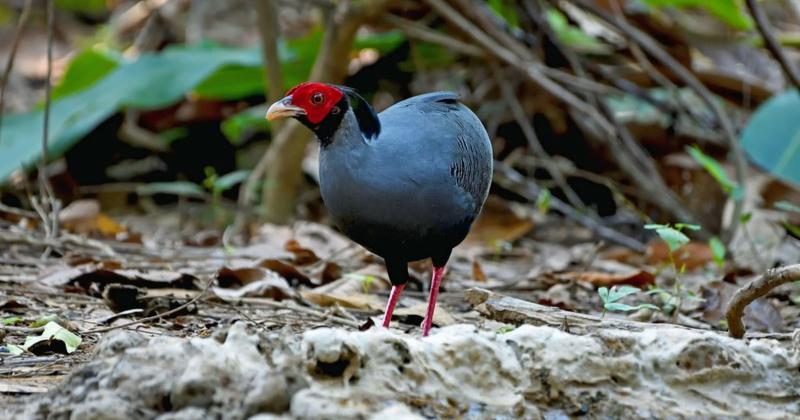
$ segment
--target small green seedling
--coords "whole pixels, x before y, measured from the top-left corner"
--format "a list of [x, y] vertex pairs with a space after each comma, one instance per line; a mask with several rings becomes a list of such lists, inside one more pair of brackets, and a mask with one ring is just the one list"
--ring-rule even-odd
[[636, 305], [627, 305], [618, 301], [625, 297], [640, 292], [640, 289], [632, 286], [624, 285], [619, 287], [614, 286], [610, 289], [601, 286], [598, 290], [598, 294], [603, 304], [602, 316], [607, 311], [613, 311], [628, 312], [645, 308], [659, 310], [657, 306], [647, 303]]
[[552, 198], [552, 194], [549, 189], [545, 188], [541, 190], [536, 199], [535, 205], [537, 209], [540, 214], [547, 214], [550, 209]]
[[668, 246], [671, 253], [675, 252], [679, 248], [689, 243], [689, 238], [681, 231], [686, 230], [700, 230], [700, 226], [691, 224], [682, 223], [678, 223], [674, 225], [674, 227], [669, 224], [648, 224], [643, 227], [646, 229], [651, 230], [655, 230], [659, 236]]
[[735, 182], [731, 180], [719, 162], [702, 152], [696, 145], [692, 147], [687, 147], [687, 153], [699, 163], [719, 184], [722, 188], [724, 192], [730, 196], [735, 200], [740, 200], [743, 195], [742, 188]]
[[350, 273], [345, 275], [345, 277], [354, 279], [359, 282], [360, 282], [362, 289], [364, 293], [369, 293], [372, 285], [377, 279], [375, 276], [371, 275], [354, 273]]
[[516, 327], [515, 326], [507, 325], [505, 326], [503, 326], [496, 329], [496, 333], [499, 334], [503, 334], [508, 333], [516, 329]]
[[709, 246], [712, 252], [712, 257], [714, 264], [721, 269], [724, 267], [726, 254], [726, 248], [719, 238], [713, 236], [709, 241]]

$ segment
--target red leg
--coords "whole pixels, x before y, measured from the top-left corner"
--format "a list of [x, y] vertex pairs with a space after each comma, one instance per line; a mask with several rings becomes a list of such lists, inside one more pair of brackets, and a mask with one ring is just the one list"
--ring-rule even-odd
[[438, 296], [440, 284], [445, 270], [445, 266], [438, 267], [434, 266], [432, 272], [432, 278], [426, 314], [422, 324], [422, 333], [423, 337], [428, 336], [432, 325], [436, 301]]
[[389, 299], [385, 311], [383, 319], [383, 327], [388, 328], [390, 324], [393, 311], [406, 284], [400, 284], [398, 285], [393, 285], [390, 294]]

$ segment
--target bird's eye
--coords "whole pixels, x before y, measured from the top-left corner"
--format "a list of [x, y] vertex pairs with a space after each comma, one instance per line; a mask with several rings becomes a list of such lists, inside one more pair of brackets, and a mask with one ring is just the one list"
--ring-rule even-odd
[[322, 103], [324, 99], [324, 97], [322, 93], [316, 92], [318, 93], [314, 93], [311, 97], [311, 102], [316, 105], [318, 105]]

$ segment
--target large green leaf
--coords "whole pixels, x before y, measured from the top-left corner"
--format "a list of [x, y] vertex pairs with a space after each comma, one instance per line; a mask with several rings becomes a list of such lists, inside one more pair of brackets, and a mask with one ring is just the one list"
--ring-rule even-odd
[[752, 28], [752, 23], [749, 17], [741, 9], [739, 0], [642, 0], [650, 6], [659, 7], [694, 8], [703, 9], [731, 27], [740, 30], [748, 30]]
[[[117, 68], [88, 88], [53, 102], [50, 118], [49, 155], [53, 157], [61, 155], [78, 140], [119, 109], [128, 107], [150, 109], [169, 105], [179, 100], [217, 70], [227, 65], [260, 66], [260, 55], [257, 49], [227, 49], [196, 46], [169, 49], [157, 54], [143, 54], [137, 61], [123, 63]], [[43, 111], [37, 110], [26, 114], [11, 115], [5, 118], [0, 135], [0, 182], [14, 171], [32, 163], [39, 157], [42, 135]]]
[[[204, 97], [224, 100], [235, 99], [262, 93], [264, 88], [261, 56], [258, 48], [230, 49], [207, 44], [200, 44], [187, 47], [173, 47], [159, 53], [142, 54], [136, 61], [118, 62], [114, 55], [91, 50], [80, 54], [67, 70], [63, 83], [56, 88], [50, 118], [49, 158], [60, 156], [77, 141], [118, 110], [126, 108], [153, 109], [173, 104], [192, 91]], [[0, 136], [0, 184], [14, 171], [26, 167], [40, 157], [43, 117], [41, 109], [28, 113], [8, 116], [4, 119]], [[313, 65], [322, 37], [322, 31], [316, 28], [306, 37], [289, 41], [279, 49], [287, 88], [306, 80]], [[405, 39], [400, 32], [388, 32], [361, 36], [356, 40], [355, 49], [374, 48], [383, 53], [393, 49]]]
[[757, 164], [776, 176], [800, 186], [800, 93], [795, 90], [777, 95], [761, 105], [748, 122], [741, 136], [742, 145], [750, 158]]
[[71, 61], [60, 83], [53, 90], [52, 98], [55, 100], [86, 89], [118, 67], [120, 60], [118, 56], [110, 52], [93, 49], [87, 49], [76, 55]]

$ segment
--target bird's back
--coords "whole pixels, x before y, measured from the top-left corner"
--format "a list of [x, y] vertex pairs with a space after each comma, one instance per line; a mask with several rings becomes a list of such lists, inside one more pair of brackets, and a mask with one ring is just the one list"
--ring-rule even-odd
[[[378, 138], [334, 161], [340, 162], [334, 167], [326, 153], [339, 153], [334, 150], [322, 152], [321, 175], [323, 183], [323, 196], [332, 215], [344, 232], [356, 241], [379, 255], [412, 260], [426, 258], [442, 250], [448, 251], [463, 240], [485, 201], [491, 180], [492, 166], [491, 145], [484, 127], [472, 111], [458, 102], [457, 94], [448, 92], [434, 92], [410, 98], [400, 102], [380, 113], [381, 132]], [[337, 180], [337, 185], [325, 184], [329, 174]]]

